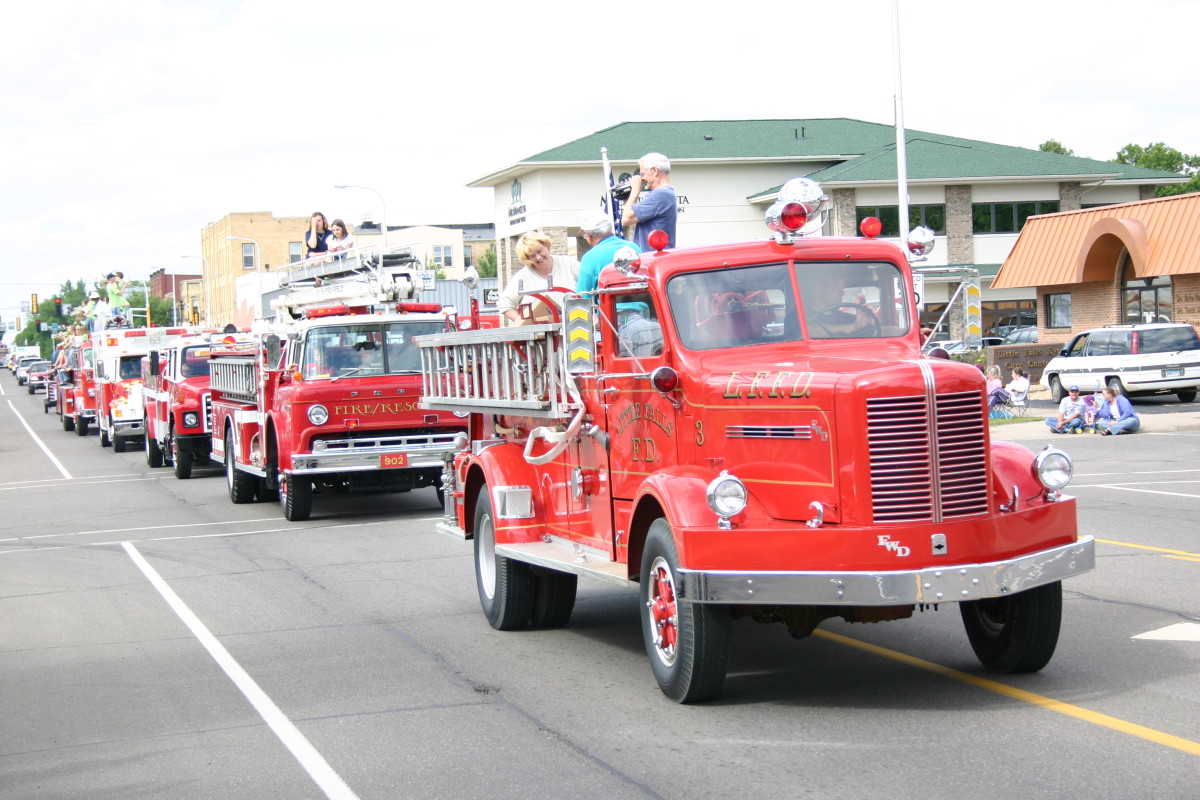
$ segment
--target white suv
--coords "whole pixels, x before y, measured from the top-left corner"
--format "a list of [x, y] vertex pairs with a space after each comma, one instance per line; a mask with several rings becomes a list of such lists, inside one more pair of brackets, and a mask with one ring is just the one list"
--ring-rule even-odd
[[1088, 392], [1105, 384], [1125, 394], [1175, 392], [1183, 403], [1194, 401], [1200, 388], [1200, 340], [1191, 324], [1167, 323], [1159, 324], [1115, 325], [1089, 331], [1075, 336], [1062, 351], [1047, 364], [1040, 380], [1057, 403], [1066, 393], [1065, 388], [1073, 384]]

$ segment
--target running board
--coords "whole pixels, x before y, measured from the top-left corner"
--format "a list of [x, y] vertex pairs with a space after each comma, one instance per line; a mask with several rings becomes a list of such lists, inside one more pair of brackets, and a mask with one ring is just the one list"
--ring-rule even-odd
[[549, 542], [541, 542], [495, 545], [496, 555], [557, 571], [590, 577], [621, 586], [629, 586], [632, 582], [627, 577], [627, 565], [606, 559], [594, 551], [585, 552], [582, 548], [578, 549], [571, 543], [564, 540], [553, 540]]

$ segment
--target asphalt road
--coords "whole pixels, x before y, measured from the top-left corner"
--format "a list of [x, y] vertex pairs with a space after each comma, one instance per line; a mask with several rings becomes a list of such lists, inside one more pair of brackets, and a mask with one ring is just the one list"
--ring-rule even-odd
[[1055, 658], [1037, 675], [1005, 676], [987, 672], [974, 660], [954, 606], [881, 625], [826, 623], [814, 637], [793, 641], [783, 628], [738, 620], [726, 689], [717, 702], [683, 708], [661, 697], [641, 647], [636, 592], [584, 581], [571, 625], [559, 630], [503, 634], [489, 628], [478, 608], [470, 546], [432, 530], [440, 513], [432, 490], [394, 496], [318, 498], [310, 522], [287, 524], [276, 504], [231, 505], [217, 469], [180, 482], [167, 469], [151, 470], [139, 452], [117, 453], [63, 430], [5, 371], [0, 376], [0, 798], [689, 798], [771, 797], [1072, 798], [1196, 798], [1200, 766], [1200, 563], [1200, 468], [1194, 458], [1200, 431], [1056, 438], [1075, 460], [1080, 529], [1100, 538], [1097, 571], [1066, 583], [1063, 632]]

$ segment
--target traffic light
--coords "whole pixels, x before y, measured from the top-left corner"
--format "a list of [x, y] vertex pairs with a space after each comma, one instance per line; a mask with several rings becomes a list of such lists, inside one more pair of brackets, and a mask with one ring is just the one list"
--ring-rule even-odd
[[31, 294], [31, 313], [36, 315], [39, 311], [38, 300], [37, 294]]
[[61, 318], [63, 315], [63, 302], [61, 297], [54, 297], [54, 316], [57, 318]]

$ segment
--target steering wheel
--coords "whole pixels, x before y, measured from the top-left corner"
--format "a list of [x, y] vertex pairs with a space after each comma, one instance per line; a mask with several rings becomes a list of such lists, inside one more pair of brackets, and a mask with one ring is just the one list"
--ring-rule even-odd
[[[852, 336], [861, 336], [865, 338], [877, 338], [882, 336], [882, 325], [875, 311], [869, 305], [850, 302], [840, 302], [822, 307], [813, 314], [807, 316], [809, 321], [824, 330], [829, 337], [838, 338], [844, 338]], [[821, 318], [830, 312], [839, 312], [845, 309], [858, 309], [866, 311], [869, 318], [865, 333], [861, 330], [846, 332], [836, 331], [829, 328], [827, 324], [822, 322]], [[859, 321], [859, 315], [855, 313], [855, 322]]]

